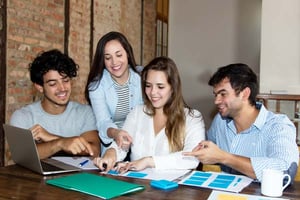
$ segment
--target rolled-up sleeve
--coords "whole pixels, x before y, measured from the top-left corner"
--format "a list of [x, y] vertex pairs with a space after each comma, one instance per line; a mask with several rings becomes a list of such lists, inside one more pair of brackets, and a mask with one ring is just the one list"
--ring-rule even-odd
[[269, 130], [264, 130], [271, 132], [266, 140], [266, 151], [264, 156], [258, 157], [250, 157], [251, 163], [255, 172], [257, 179], [261, 181], [263, 169], [269, 168], [270, 169], [277, 169], [283, 171], [285, 171], [290, 174], [293, 180], [296, 173], [297, 168], [292, 166], [298, 165], [299, 159], [299, 151], [296, 144], [296, 130], [292, 123], [289, 122], [287, 118], [283, 118], [281, 122], [274, 123], [273, 127], [269, 127], [268, 126]]

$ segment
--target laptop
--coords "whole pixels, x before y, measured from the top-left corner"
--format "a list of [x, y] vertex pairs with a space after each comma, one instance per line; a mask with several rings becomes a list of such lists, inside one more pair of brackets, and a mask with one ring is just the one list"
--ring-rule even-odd
[[17, 164], [43, 175], [48, 175], [60, 173], [72, 172], [81, 170], [81, 168], [66, 164], [60, 161], [49, 158], [40, 160], [33, 136], [29, 129], [24, 129], [13, 126], [7, 124], [3, 124], [3, 126], [6, 137], [10, 150], [13, 161]]

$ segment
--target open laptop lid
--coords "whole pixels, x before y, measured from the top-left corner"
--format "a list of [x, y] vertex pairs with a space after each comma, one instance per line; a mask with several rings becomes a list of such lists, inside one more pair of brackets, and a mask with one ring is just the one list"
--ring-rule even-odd
[[50, 163], [63, 169], [60, 170], [52, 171], [44, 171], [42, 168], [35, 142], [31, 132], [29, 129], [24, 129], [12, 126], [7, 124], [3, 124], [3, 126], [7, 140], [10, 150], [12, 158], [15, 163], [32, 170], [38, 173], [45, 175], [51, 174], [68, 172], [75, 171], [79, 171], [82, 169], [60, 162], [56, 161], [52, 162], [51, 159], [46, 159], [48, 164], [50, 161]]

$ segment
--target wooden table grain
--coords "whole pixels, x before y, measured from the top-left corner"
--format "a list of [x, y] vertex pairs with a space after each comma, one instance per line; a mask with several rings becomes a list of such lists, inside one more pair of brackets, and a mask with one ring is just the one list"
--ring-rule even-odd
[[[58, 177], [67, 174], [63, 174], [52, 176], [44, 176], [37, 174], [17, 165], [13, 165], [0, 168], [0, 199], [40, 199], [44, 200], [61, 199], [65, 200], [70, 199], [75, 200], [79, 199], [94, 200], [99, 198], [89, 195], [74, 191], [67, 190], [46, 184], [46, 180], [54, 177]], [[191, 200], [195, 199], [200, 200], [208, 198], [212, 190], [210, 189], [195, 187], [180, 185], [177, 189], [169, 191], [164, 191], [152, 188], [149, 184], [149, 180], [129, 178], [127, 177], [119, 177], [113, 176], [113, 178], [139, 184], [145, 185], [145, 190], [143, 191], [115, 198], [115, 199], [136, 200], [142, 199], [143, 200], [151, 199], [182, 200], [186, 199]], [[300, 199], [300, 182], [296, 182], [284, 191], [282, 198], [296, 199]], [[251, 183], [250, 186], [246, 187], [241, 193], [257, 195], [260, 195], [260, 183]], [[100, 174], [96, 171], [90, 171], [90, 173]]]

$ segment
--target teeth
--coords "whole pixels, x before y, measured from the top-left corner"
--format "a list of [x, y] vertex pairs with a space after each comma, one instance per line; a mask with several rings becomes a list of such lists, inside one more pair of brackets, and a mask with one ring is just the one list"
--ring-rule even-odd
[[112, 67], [113, 70], [117, 70], [120, 69], [121, 66], [116, 66]]
[[223, 106], [218, 106], [218, 109], [223, 109], [225, 107]]
[[60, 93], [62, 94], [57, 94], [57, 96], [62, 97], [66, 96], [66, 93]]

